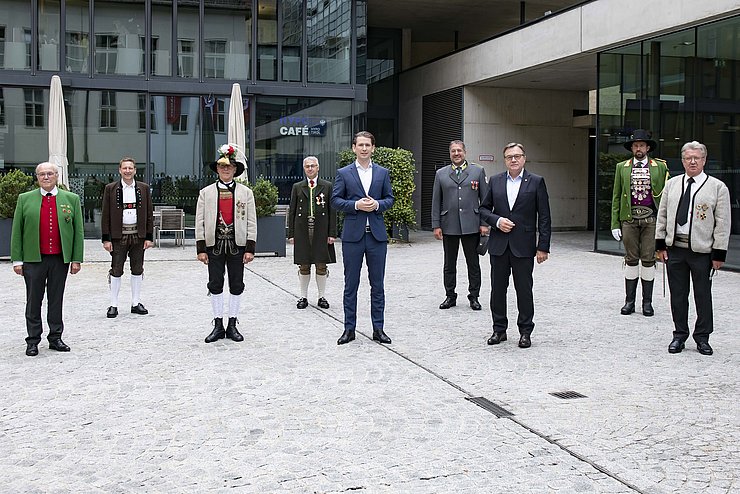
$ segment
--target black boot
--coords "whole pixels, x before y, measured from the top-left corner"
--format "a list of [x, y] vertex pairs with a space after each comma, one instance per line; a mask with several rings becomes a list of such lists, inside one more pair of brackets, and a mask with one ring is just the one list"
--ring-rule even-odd
[[621, 315], [627, 315], [632, 314], [635, 310], [636, 291], [638, 283], [638, 279], [636, 278], [634, 279], [625, 279], [626, 297], [626, 301], [625, 305], [621, 309]]
[[236, 325], [237, 323], [237, 317], [230, 317], [225, 331], [226, 337], [234, 341], [239, 342], [243, 341], [244, 339], [237, 329]]
[[225, 337], [225, 333], [223, 323], [223, 318], [214, 318], [214, 327], [211, 333], [205, 338], [205, 342], [208, 343], [214, 342]]
[[642, 314], [645, 316], [650, 317], [654, 315], [654, 311], [652, 305], [652, 299], [654, 283], [654, 279], [649, 281], [642, 279]]

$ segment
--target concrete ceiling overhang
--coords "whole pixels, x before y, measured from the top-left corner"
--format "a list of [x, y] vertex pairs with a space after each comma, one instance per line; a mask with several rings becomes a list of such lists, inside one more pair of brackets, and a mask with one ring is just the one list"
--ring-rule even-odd
[[537, 89], [586, 91], [596, 89], [597, 85], [597, 54], [585, 53], [578, 56], [527, 69], [527, 70], [478, 82], [472, 85], [482, 86]]

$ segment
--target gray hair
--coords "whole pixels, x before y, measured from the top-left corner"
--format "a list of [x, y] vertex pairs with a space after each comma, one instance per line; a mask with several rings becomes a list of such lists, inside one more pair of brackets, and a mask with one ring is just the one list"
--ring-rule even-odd
[[682, 159], [685, 151], [690, 150], [698, 150], [702, 152], [704, 158], [707, 156], [707, 149], [705, 145], [697, 141], [691, 141], [686, 143], [682, 146], [680, 154], [681, 154]]
[[55, 174], [59, 174], [59, 169], [57, 164], [50, 162], [42, 162], [37, 165], [37, 166], [35, 170], [36, 173], [38, 173], [40, 167], [45, 166], [50, 166], [52, 167]]
[[319, 161], [317, 157], [315, 156], [308, 156], [303, 159], [303, 165], [305, 165], [307, 161], [314, 161], [318, 167], [319, 164]]

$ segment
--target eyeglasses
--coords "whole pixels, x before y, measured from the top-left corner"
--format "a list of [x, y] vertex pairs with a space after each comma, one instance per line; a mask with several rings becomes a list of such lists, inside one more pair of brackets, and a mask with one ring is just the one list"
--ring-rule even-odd
[[514, 155], [504, 156], [504, 159], [507, 161], [519, 160], [525, 156], [524, 154], [516, 154]]
[[316, 164], [306, 164], [308, 165], [304, 165], [303, 168], [306, 169], [318, 168], [318, 165]]
[[40, 178], [43, 178], [52, 177], [56, 175], [56, 172], [38, 172], [40, 173], [36, 173], [36, 176]]
[[685, 157], [681, 159], [685, 162], [692, 163], [697, 163], [702, 161], [706, 158], [704, 157]]

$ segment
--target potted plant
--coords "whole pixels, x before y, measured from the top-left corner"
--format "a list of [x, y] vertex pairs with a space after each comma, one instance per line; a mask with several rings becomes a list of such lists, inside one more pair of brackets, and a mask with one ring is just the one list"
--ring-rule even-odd
[[[415, 187], [414, 176], [415, 172], [413, 156], [410, 151], [399, 148], [376, 147], [371, 159], [389, 170], [391, 185], [394, 197], [394, 205], [384, 213], [384, 222], [391, 238], [397, 240], [409, 242], [409, 228], [414, 228], [416, 221], [416, 210], [414, 209], [412, 197]], [[340, 150], [337, 168], [354, 162], [355, 156], [351, 149]]]
[[282, 257], [286, 256], [286, 225], [285, 216], [275, 216], [278, 202], [278, 188], [267, 179], [261, 176], [252, 184], [245, 181], [239, 180], [250, 188], [254, 195], [257, 220], [257, 232], [256, 253], [267, 253]]
[[13, 170], [0, 177], [0, 257], [6, 257], [10, 256], [10, 246], [13, 216], [15, 211], [18, 197], [21, 193], [27, 192], [33, 188], [33, 178], [18, 170]]

